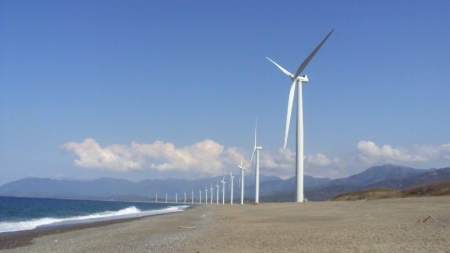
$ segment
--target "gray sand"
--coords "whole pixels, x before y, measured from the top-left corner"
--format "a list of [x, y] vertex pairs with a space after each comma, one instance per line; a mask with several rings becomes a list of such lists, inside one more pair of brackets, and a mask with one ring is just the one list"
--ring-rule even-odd
[[[198, 207], [179, 213], [150, 217], [129, 222], [100, 227], [90, 228], [35, 238], [32, 245], [1, 251], [5, 252], [450, 252], [450, 197], [424, 197], [414, 198], [368, 201], [344, 202], [277, 203], [254, 205], [215, 205]], [[417, 222], [431, 215], [437, 222], [430, 219], [426, 222]]]

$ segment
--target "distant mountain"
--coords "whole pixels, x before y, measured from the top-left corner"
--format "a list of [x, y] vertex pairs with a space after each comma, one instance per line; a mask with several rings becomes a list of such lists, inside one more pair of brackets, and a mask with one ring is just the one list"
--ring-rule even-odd
[[[27, 178], [8, 183], [0, 187], [0, 196], [33, 197], [62, 198], [89, 199], [102, 199], [107, 200], [111, 199], [122, 200], [154, 200], [157, 193], [159, 199], [165, 199], [165, 194], [168, 193], [168, 200], [175, 200], [175, 193], [178, 193], [178, 200], [184, 199], [184, 192], [187, 192], [187, 199], [191, 199], [191, 194], [193, 190], [196, 200], [200, 189], [204, 197], [204, 192], [206, 187], [210, 192], [211, 184], [214, 189], [214, 196], [216, 198], [217, 182], [224, 177], [214, 177], [195, 180], [172, 179], [160, 180], [146, 180], [136, 183], [121, 179], [103, 178], [87, 181], [65, 180], [31, 178]], [[279, 177], [260, 175], [260, 182], [263, 183], [268, 180], [272, 182], [281, 181]], [[246, 175], [245, 180], [247, 187], [254, 187], [255, 175]], [[234, 193], [235, 197], [239, 196], [239, 177], [235, 175], [234, 182]], [[225, 176], [226, 184], [225, 188], [228, 193], [229, 187], [229, 176]], [[252, 192], [246, 192], [246, 196], [250, 196]], [[222, 191], [222, 185], [219, 181], [220, 187], [220, 191]], [[226, 196], [229, 198], [229, 192]]]
[[438, 169], [426, 172], [412, 177], [401, 179], [390, 179], [372, 184], [365, 187], [373, 188], [377, 187], [382, 188], [393, 188], [399, 190], [403, 190], [415, 186], [426, 185], [435, 182], [450, 180], [450, 167]]
[[348, 186], [364, 186], [390, 179], [400, 179], [409, 178], [426, 172], [423, 170], [406, 167], [397, 165], [387, 164], [388, 165], [377, 166], [373, 166], [362, 172], [343, 179], [336, 179], [329, 182], [326, 186], [340, 185], [341, 186], [345, 185]]
[[[415, 185], [433, 182], [437, 180], [446, 180], [447, 177], [445, 172], [439, 172], [435, 169], [425, 170], [416, 169], [397, 165], [388, 164], [381, 166], [373, 166], [362, 172], [346, 178], [332, 180], [322, 185], [312, 188], [305, 188], [304, 191], [305, 197], [310, 201], [321, 201], [330, 199], [339, 194], [364, 189], [368, 187], [388, 187], [397, 188], [392, 185], [398, 185], [410, 187]], [[268, 202], [281, 201], [293, 201], [295, 198], [295, 190], [286, 190], [284, 191], [279, 191], [268, 194], [261, 199]]]
[[[292, 177], [285, 180], [280, 179], [272, 180], [267, 180], [260, 183], [260, 196], [269, 195], [275, 192], [282, 192], [292, 190], [293, 192], [296, 188], [296, 177]], [[331, 181], [331, 179], [327, 178], [315, 178], [304, 174], [304, 188], [313, 188], [321, 186]], [[254, 179], [252, 184], [245, 188], [246, 196], [254, 197], [255, 192]]]
[[[0, 196], [36, 197], [57, 198], [134, 200], [154, 200], [156, 192], [160, 200], [165, 199], [165, 194], [168, 193], [168, 200], [174, 200], [177, 192], [179, 201], [184, 198], [183, 194], [186, 190], [188, 200], [191, 200], [191, 192], [194, 191], [194, 196], [196, 200], [200, 189], [204, 198], [205, 187], [210, 192], [211, 184], [214, 189], [214, 199], [217, 191], [216, 183], [224, 177], [213, 177], [194, 180], [171, 179], [161, 180], [146, 180], [136, 183], [120, 179], [102, 178], [89, 181], [64, 180], [28, 178], [8, 183], [0, 187]], [[310, 201], [321, 201], [330, 199], [338, 194], [376, 187], [381, 188], [393, 188], [401, 190], [412, 186], [423, 185], [438, 181], [450, 180], [450, 168], [422, 170], [401, 166], [389, 164], [381, 166], [373, 166], [362, 172], [346, 178], [332, 180], [327, 178], [316, 178], [304, 175], [304, 195]], [[284, 180], [274, 176], [268, 176], [260, 175], [260, 202], [295, 201], [295, 177]], [[245, 201], [254, 201], [255, 187], [255, 174], [245, 175]], [[234, 198], [239, 198], [240, 194], [239, 185], [240, 176], [235, 174], [234, 183]], [[225, 181], [226, 198], [229, 198], [229, 176], [225, 175]], [[219, 181], [220, 193], [222, 195], [222, 185]]]

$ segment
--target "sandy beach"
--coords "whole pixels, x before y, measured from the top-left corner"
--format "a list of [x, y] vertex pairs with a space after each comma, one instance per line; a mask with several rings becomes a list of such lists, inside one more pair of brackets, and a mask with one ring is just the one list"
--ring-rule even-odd
[[[28, 233], [31, 244], [3, 250], [1, 252], [450, 252], [450, 197], [423, 197], [365, 201], [341, 202], [276, 203], [237, 205], [211, 205], [192, 208], [183, 212], [149, 217], [127, 221], [73, 227], [64, 229], [32, 233]], [[13, 237], [4, 237], [0, 239], [3, 244], [25, 236], [20, 234]], [[425, 222], [420, 222], [429, 215], [433, 216]]]

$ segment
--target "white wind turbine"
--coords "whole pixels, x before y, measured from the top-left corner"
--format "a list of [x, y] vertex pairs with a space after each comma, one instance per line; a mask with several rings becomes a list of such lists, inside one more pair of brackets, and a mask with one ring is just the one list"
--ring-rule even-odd
[[165, 201], [167, 204], [167, 192], [165, 196], [166, 196], [166, 201]]
[[199, 190], [199, 202], [201, 205], [201, 190]]
[[301, 73], [310, 61], [325, 42], [334, 30], [334, 28], [322, 41], [314, 50], [303, 62], [299, 67], [295, 75], [286, 70], [272, 60], [266, 57], [269, 60], [273, 63], [283, 72], [291, 78], [292, 82], [289, 95], [288, 104], [286, 123], [285, 135], [284, 148], [286, 148], [291, 115], [294, 95], [295, 91], [295, 86], [298, 86], [297, 112], [296, 153], [296, 184], [297, 188], [296, 195], [296, 202], [303, 202], [304, 198], [303, 193], [303, 163], [304, 165], [303, 156], [304, 153], [303, 148], [304, 148], [303, 141], [303, 120], [302, 97], [302, 83], [308, 82], [308, 79], [306, 75], [300, 76]]
[[241, 159], [241, 164], [237, 166], [240, 168], [241, 176], [240, 180], [241, 196], [241, 205], [243, 205], [244, 197], [244, 172], [245, 168], [242, 163], [243, 157]]
[[214, 189], [212, 185], [212, 182], [211, 185], [210, 192], [211, 196], [211, 200], [210, 201], [212, 205], [213, 203], [213, 189]]
[[176, 204], [177, 202], [177, 192], [176, 194]]
[[184, 203], [186, 203], [186, 192], [184, 192]]
[[222, 183], [222, 204], [224, 204], [225, 196], [225, 182], [226, 184], [225, 180], [225, 176], [222, 178], [224, 179], [219, 181]]
[[191, 202], [193, 205], [194, 201], [194, 192], [193, 189], [191, 194], [192, 202]]
[[208, 204], [208, 188], [206, 185], [205, 192], [205, 204]]
[[230, 172], [230, 188], [231, 186], [230, 193], [230, 204], [233, 205], [233, 182], [234, 176], [232, 176], [232, 172]]
[[257, 130], [257, 122], [255, 125], [255, 141], [250, 165], [253, 161], [253, 158], [255, 155], [256, 152], [256, 159], [255, 157], [256, 162], [255, 179], [255, 203], [259, 203], [259, 150], [263, 149], [262, 148], [261, 146], [257, 146], [256, 142]]
[[218, 180], [216, 183], [216, 204], [219, 204], [219, 189]]

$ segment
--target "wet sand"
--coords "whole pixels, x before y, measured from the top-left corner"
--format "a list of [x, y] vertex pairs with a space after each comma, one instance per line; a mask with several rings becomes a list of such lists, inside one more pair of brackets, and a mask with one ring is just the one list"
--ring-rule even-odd
[[[5, 250], [1, 252], [450, 252], [450, 197], [423, 197], [383, 200], [344, 202], [275, 203], [255, 205], [212, 205], [197, 207], [178, 213], [148, 217], [130, 221], [83, 228], [77, 226], [61, 233], [38, 235], [32, 239], [32, 244]], [[430, 218], [425, 222], [419, 222], [430, 215], [438, 222]]]

